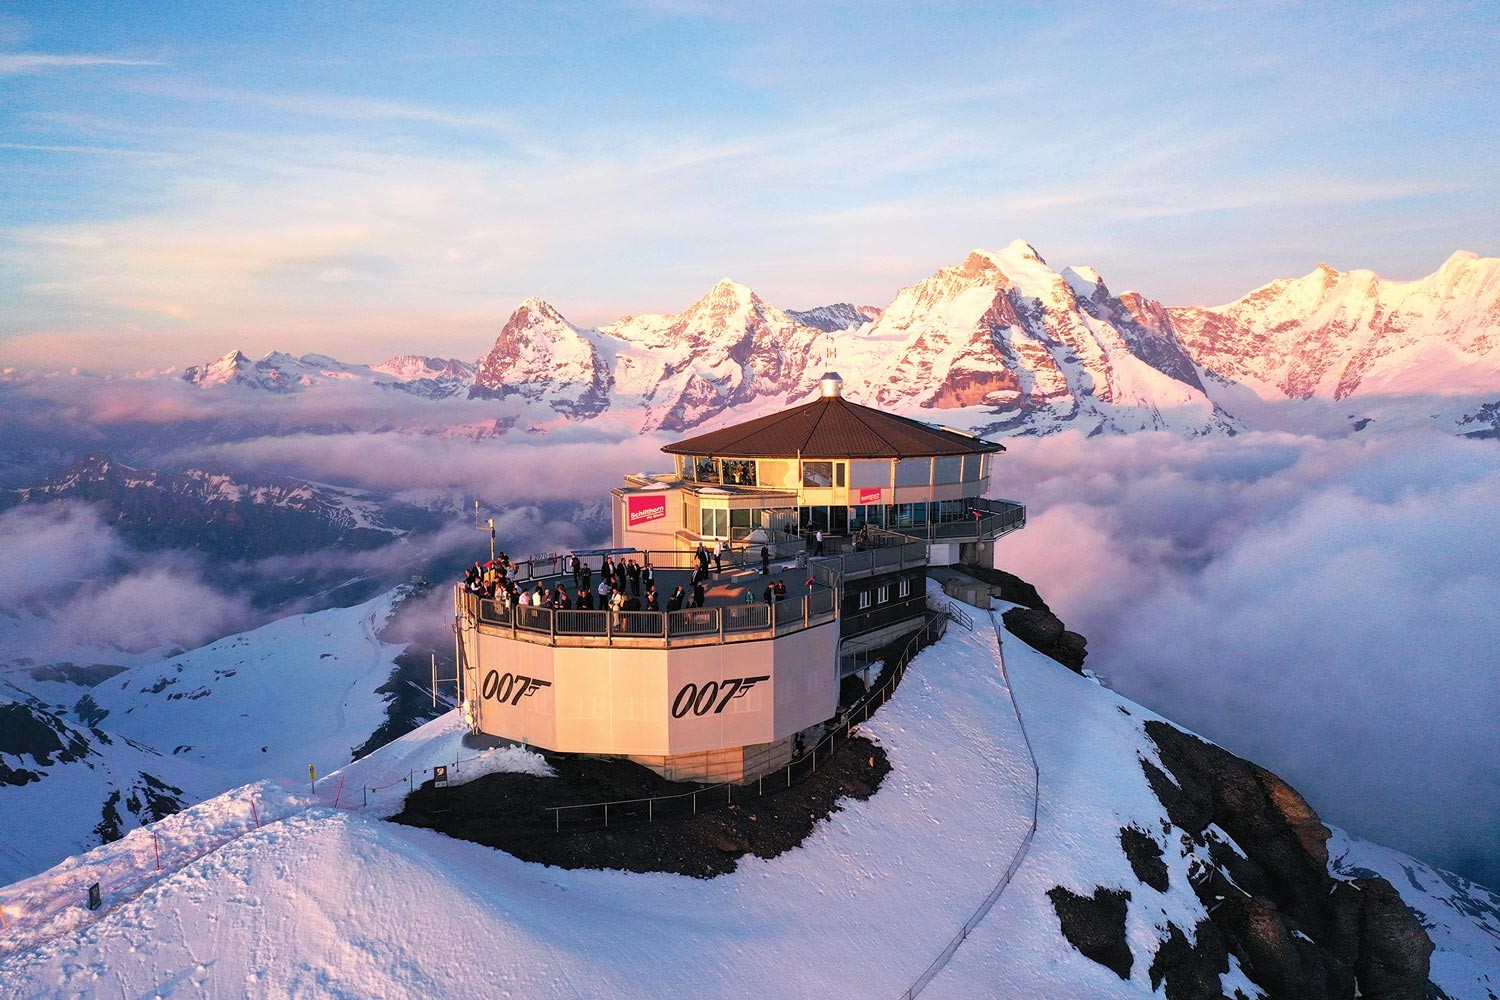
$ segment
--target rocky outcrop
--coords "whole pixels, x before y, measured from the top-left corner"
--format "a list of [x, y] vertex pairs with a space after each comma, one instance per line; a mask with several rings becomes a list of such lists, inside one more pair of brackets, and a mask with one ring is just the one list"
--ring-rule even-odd
[[1048, 891], [1065, 938], [1085, 956], [1112, 970], [1122, 979], [1129, 979], [1133, 957], [1124, 932], [1130, 892], [1097, 886], [1091, 896], [1083, 896], [1059, 885]]
[[964, 574], [989, 586], [991, 596], [1023, 607], [1008, 609], [1002, 617], [1007, 630], [1033, 648], [1080, 674], [1087, 655], [1087, 639], [1078, 633], [1067, 630], [1063, 622], [1051, 610], [1033, 585], [1010, 573], [976, 564], [965, 564], [960, 568]]
[[1192, 946], [1181, 928], [1172, 927], [1152, 966], [1153, 985], [1164, 978], [1168, 998], [1218, 995], [1202, 991], [1228, 969], [1228, 955], [1234, 955], [1248, 976], [1275, 997], [1318, 999], [1361, 997], [1389, 1000], [1422, 1000], [1426, 995], [1432, 942], [1388, 882], [1379, 878], [1334, 879], [1329, 873], [1326, 843], [1330, 833], [1304, 799], [1276, 775], [1164, 722], [1148, 721], [1144, 727], [1158, 750], [1163, 769], [1144, 759], [1141, 764], [1177, 835], [1210, 859], [1197, 865], [1191, 886], [1209, 911], [1210, 919], [1195, 929]]
[[1014, 608], [1006, 611], [1002, 616], [1006, 629], [1036, 650], [1056, 660], [1073, 671], [1081, 673], [1087, 653], [1087, 640], [1079, 633], [1068, 631], [1061, 620], [1049, 609]]

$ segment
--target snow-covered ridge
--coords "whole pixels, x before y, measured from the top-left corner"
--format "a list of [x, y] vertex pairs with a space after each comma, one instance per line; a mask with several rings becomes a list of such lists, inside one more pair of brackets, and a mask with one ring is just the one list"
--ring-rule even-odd
[[330, 383], [361, 383], [400, 390], [432, 398], [451, 396], [466, 390], [475, 376], [475, 366], [461, 361], [416, 355], [401, 355], [377, 365], [348, 364], [323, 355], [309, 354], [298, 357], [274, 350], [259, 360], [253, 360], [237, 349], [214, 361], [185, 369], [179, 378], [202, 389], [230, 386], [280, 393], [290, 393]]
[[1368, 270], [1339, 271], [1323, 263], [1302, 278], [1272, 281], [1233, 302], [1209, 309], [1183, 308], [1169, 311], [1184, 345], [1198, 364], [1219, 376], [1245, 384], [1264, 398], [1443, 395], [1500, 391], [1500, 260], [1459, 250], [1430, 276], [1410, 281], [1389, 281]]

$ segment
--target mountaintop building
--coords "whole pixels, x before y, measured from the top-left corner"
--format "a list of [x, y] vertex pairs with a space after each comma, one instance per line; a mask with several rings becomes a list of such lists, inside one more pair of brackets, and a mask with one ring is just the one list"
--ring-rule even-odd
[[[456, 588], [456, 629], [463, 711], [473, 731], [565, 753], [628, 757], [676, 780], [747, 781], [786, 765], [798, 737], [834, 718], [853, 650], [874, 648], [921, 628], [926, 616], [926, 567], [964, 562], [991, 564], [994, 540], [1026, 523], [1022, 504], [984, 499], [1000, 444], [850, 402], [842, 397], [840, 377], [827, 373], [819, 397], [808, 403], [668, 445], [675, 472], [631, 475], [612, 494], [613, 548], [573, 554], [590, 567], [591, 588], [610, 561], [652, 566], [660, 611], [522, 605]], [[582, 591], [567, 558], [515, 567], [514, 576], [527, 585]], [[702, 584], [702, 603], [670, 610], [667, 595]]]

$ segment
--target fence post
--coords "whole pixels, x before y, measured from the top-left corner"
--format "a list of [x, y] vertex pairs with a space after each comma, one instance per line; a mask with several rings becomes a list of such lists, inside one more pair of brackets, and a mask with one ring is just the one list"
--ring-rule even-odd
[[613, 637], [613, 615], [608, 608], [606, 601], [606, 606], [603, 610], [605, 611], [606, 635], [609, 644], [612, 645]]
[[557, 613], [555, 609], [548, 609], [550, 645], [556, 646], [556, 617]]
[[648, 798], [648, 822], [654, 822], [654, 797], [652, 798]]
[[720, 607], [714, 609], [717, 621], [718, 635], [718, 640], [719, 644], [725, 643], [724, 609]]
[[607, 802], [603, 804], [604, 825], [607, 829], [608, 821], [608, 803]]

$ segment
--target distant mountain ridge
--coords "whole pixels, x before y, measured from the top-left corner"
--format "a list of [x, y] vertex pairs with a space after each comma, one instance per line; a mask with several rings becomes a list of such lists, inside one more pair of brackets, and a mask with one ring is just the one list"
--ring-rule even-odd
[[315, 386], [333, 383], [363, 382], [430, 398], [444, 398], [465, 392], [474, 379], [476, 367], [466, 362], [418, 355], [401, 355], [374, 366], [343, 363], [325, 355], [309, 354], [299, 357], [283, 352], [272, 352], [259, 360], [253, 360], [237, 349], [214, 361], [189, 367], [180, 376], [183, 381], [206, 389], [228, 385], [279, 393], [292, 393]]
[[30, 486], [0, 492], [0, 511], [17, 505], [72, 500], [101, 505], [108, 521], [138, 545], [148, 548], [194, 549], [229, 559], [244, 559], [337, 546], [360, 549], [380, 546], [405, 533], [406, 527], [386, 524], [390, 504], [362, 499], [358, 491], [317, 485], [277, 476], [237, 477], [222, 471], [191, 469], [178, 473], [135, 469], [96, 452]]
[[577, 327], [546, 301], [529, 297], [510, 315], [491, 350], [474, 365], [416, 355], [372, 366], [344, 364], [320, 355], [271, 354], [256, 362], [237, 352], [182, 373], [188, 383], [286, 393], [337, 382], [363, 382], [434, 398], [513, 399], [539, 407], [536, 419], [591, 420], [611, 412], [639, 422], [640, 430], [681, 432], [731, 415], [743, 416], [794, 403], [811, 394], [823, 369], [839, 369], [849, 397], [914, 416], [987, 433], [1046, 433], [1073, 427], [1093, 434], [1165, 429], [1188, 435], [1234, 433], [1244, 426], [1236, 414], [1249, 394], [1262, 400], [1472, 394], [1500, 398], [1500, 260], [1459, 251], [1426, 279], [1392, 282], [1367, 271], [1340, 272], [1324, 264], [1303, 278], [1276, 280], [1223, 307], [1169, 307], [1137, 291], [1113, 292], [1095, 269], [1083, 265], [1054, 269], [1031, 244], [1018, 240], [1001, 250], [979, 250], [898, 292], [884, 308], [837, 303], [806, 310], [784, 310], [727, 277], [681, 312], [627, 316], [595, 329]]

